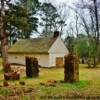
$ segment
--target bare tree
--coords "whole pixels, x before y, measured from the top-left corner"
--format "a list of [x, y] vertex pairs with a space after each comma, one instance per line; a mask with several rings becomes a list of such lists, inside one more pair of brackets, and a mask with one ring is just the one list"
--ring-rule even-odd
[[[92, 0], [88, 1], [90, 0], [84, 1], [86, 0], [81, 0], [81, 2], [78, 2], [76, 5], [76, 6], [78, 10], [77, 11], [79, 14], [82, 21], [82, 23], [81, 23], [83, 26], [86, 32], [89, 39], [89, 42], [92, 42], [94, 44], [94, 48], [92, 49], [94, 49], [93, 58], [93, 65], [95, 68], [96, 64], [96, 59], [98, 58], [99, 44], [100, 33], [99, 32], [99, 18], [98, 11], [97, 0]], [[88, 18], [86, 17], [85, 16], [86, 13], [89, 13], [87, 14]], [[80, 11], [81, 12], [78, 11], [79, 9]], [[84, 11], [84, 16], [83, 14]]]
[[[59, 16], [59, 20], [58, 18], [57, 25], [59, 30], [62, 35], [64, 31], [64, 30], [67, 25], [67, 21], [69, 18], [69, 14], [70, 10], [66, 4], [63, 3], [61, 4], [58, 6], [57, 5], [57, 9]], [[66, 14], [66, 12], [67, 12], [67, 13]]]
[[75, 24], [76, 28], [76, 35], [78, 38], [79, 30], [78, 25], [78, 21], [79, 17], [77, 13], [76, 14], [75, 19], [76, 19], [75, 23], [76, 22]]

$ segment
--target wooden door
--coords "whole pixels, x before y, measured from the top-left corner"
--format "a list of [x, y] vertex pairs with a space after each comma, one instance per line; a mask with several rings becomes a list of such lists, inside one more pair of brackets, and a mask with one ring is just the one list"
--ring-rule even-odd
[[63, 66], [64, 63], [63, 58], [64, 57], [57, 57], [56, 60], [56, 66]]

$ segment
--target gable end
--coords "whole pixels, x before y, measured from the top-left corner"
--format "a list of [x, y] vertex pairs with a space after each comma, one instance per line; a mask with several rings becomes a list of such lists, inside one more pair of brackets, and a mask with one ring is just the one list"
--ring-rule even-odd
[[62, 39], [60, 38], [62, 37], [58, 37], [52, 45], [49, 50], [48, 53], [64, 53], [68, 54], [68, 50], [65, 45]]

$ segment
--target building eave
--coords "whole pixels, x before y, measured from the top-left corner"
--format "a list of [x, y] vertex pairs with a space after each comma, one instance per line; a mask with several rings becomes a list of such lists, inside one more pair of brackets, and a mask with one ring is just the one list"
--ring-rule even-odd
[[47, 52], [8, 52], [8, 54], [50, 54]]

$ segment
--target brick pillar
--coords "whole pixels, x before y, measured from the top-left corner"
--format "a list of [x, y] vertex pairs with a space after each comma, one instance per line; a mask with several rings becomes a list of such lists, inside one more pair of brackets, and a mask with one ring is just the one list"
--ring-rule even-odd
[[68, 56], [65, 56], [64, 67], [64, 81], [67, 82], [72, 82], [79, 81], [79, 60], [77, 56], [73, 54], [69, 54]]
[[38, 77], [39, 75], [39, 71], [38, 60], [36, 58], [30, 57], [26, 57], [26, 76], [29, 77]]
[[32, 67], [33, 73], [33, 77], [38, 77], [39, 75], [39, 67], [37, 58], [32, 58]]

